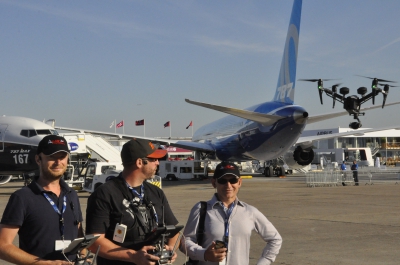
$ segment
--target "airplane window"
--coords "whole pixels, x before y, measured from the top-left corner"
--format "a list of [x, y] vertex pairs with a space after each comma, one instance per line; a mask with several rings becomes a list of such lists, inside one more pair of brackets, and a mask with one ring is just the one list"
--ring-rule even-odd
[[29, 131], [27, 130], [21, 130], [20, 136], [21, 135], [22, 136], [29, 137]]
[[42, 129], [40, 130], [36, 130], [37, 134], [42, 135], [49, 135], [53, 133], [48, 129]]
[[33, 137], [33, 136], [37, 135], [36, 131], [34, 130], [29, 130], [29, 137]]
[[58, 135], [58, 132], [55, 130], [51, 130], [51, 134], [54, 135]]

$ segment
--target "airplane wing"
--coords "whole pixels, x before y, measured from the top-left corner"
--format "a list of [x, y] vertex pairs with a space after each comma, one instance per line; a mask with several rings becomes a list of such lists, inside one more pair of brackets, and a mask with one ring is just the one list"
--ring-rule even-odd
[[139, 136], [113, 133], [98, 131], [82, 129], [55, 126], [54, 128], [58, 130], [69, 131], [84, 133], [89, 133], [97, 135], [116, 137], [120, 139], [134, 139], [132, 138], [144, 139], [165, 145], [171, 145], [177, 147], [183, 148], [188, 150], [197, 151], [209, 152], [213, 152], [216, 150], [210, 145], [205, 143], [195, 142], [180, 140], [172, 140], [170, 139], [156, 138]]
[[173, 146], [183, 148], [189, 150], [195, 151], [210, 152], [215, 152], [215, 147], [214, 149], [211, 145], [204, 143], [187, 141], [177, 141], [170, 144]]
[[188, 99], [185, 99], [186, 102], [195, 105], [203, 107], [222, 112], [242, 118], [254, 121], [259, 123], [265, 126], [271, 125], [278, 121], [279, 120], [285, 118], [285, 117], [274, 115], [259, 113], [246, 110], [244, 110], [233, 108], [221, 106], [205, 103], [193, 101]]
[[351, 130], [347, 132], [328, 134], [312, 136], [301, 137], [297, 140], [296, 145], [312, 145], [312, 142], [315, 141], [320, 140], [329, 139], [337, 137], [350, 136], [362, 136], [366, 133], [379, 131], [390, 130], [400, 130], [400, 126], [392, 126], [388, 127], [378, 128], [373, 128], [361, 130]]
[[[308, 117], [307, 124], [309, 124], [325, 120], [342, 116], [349, 115], [347, 111], [340, 111], [342, 112], [331, 113], [319, 115], [311, 116]], [[363, 108], [359, 111], [366, 111], [374, 109], [381, 108], [381, 105], [377, 105], [379, 106], [375, 106]], [[394, 102], [392, 103], [384, 105], [386, 106], [390, 106], [398, 104], [400, 104], [400, 102]]]

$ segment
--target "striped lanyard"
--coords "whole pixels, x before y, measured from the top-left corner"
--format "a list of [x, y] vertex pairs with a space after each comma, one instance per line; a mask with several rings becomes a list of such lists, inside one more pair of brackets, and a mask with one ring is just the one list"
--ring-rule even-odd
[[67, 202], [66, 204], [67, 199], [66, 195], [64, 195], [63, 200], [62, 212], [61, 213], [57, 206], [51, 198], [45, 193], [43, 193], [44, 197], [49, 201], [55, 211], [59, 216], [60, 225], [60, 229], [61, 239], [64, 240], [64, 221], [63, 214], [65, 213], [66, 207]]
[[127, 183], [126, 183], [128, 188], [129, 188], [134, 195], [135, 197], [135, 195], [139, 198], [140, 202], [140, 204], [142, 204], [144, 196], [144, 186], [142, 183], [140, 189], [140, 193], [137, 191]]
[[224, 224], [225, 226], [224, 241], [228, 247], [229, 235], [229, 220], [230, 216], [232, 213], [235, 206], [235, 202], [232, 203], [229, 208], [225, 207], [225, 206], [220, 200], [219, 203], [223, 208], [225, 213], [225, 219]]
[[[126, 182], [127, 187], [131, 190], [131, 192], [139, 198], [141, 204], [143, 203], [144, 195], [144, 186], [142, 182], [141, 187], [141, 191], [140, 193], [137, 191]], [[158, 224], [158, 216], [156, 212], [154, 207], [151, 202], [150, 202], [152, 209], [153, 210], [155, 219], [157, 224]]]

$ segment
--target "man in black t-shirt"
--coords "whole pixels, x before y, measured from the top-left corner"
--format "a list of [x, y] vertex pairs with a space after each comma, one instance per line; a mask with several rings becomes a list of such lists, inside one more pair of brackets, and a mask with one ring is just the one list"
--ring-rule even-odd
[[[74, 260], [77, 255], [64, 255], [61, 250], [67, 246], [73, 239], [84, 236], [81, 225], [82, 215], [77, 194], [61, 179], [67, 167], [69, 154], [68, 144], [64, 138], [56, 135], [50, 135], [44, 137], [39, 143], [35, 159], [39, 167], [40, 175], [29, 185], [13, 193], [10, 198], [2, 217], [0, 227], [0, 258], [9, 262], [17, 264], [49, 264], [62, 265], [72, 264], [65, 259]], [[19, 248], [12, 243], [18, 232], [19, 238]]]
[[[89, 248], [94, 252], [100, 244], [100, 249], [97, 261], [97, 265], [150, 264], [156, 264], [158, 257], [149, 253], [155, 248], [148, 237], [155, 228], [165, 225], [176, 225], [178, 221], [173, 214], [163, 191], [159, 188], [145, 181], [153, 177], [159, 164], [158, 160], [166, 155], [166, 150], [158, 149], [149, 141], [141, 139], [134, 139], [124, 144], [121, 154], [124, 169], [119, 176], [110, 180], [95, 190], [90, 196], [88, 200], [86, 218], [86, 233], [100, 234], [100, 238]], [[172, 250], [179, 234], [168, 240], [166, 248]], [[176, 252], [171, 261], [176, 260]]]

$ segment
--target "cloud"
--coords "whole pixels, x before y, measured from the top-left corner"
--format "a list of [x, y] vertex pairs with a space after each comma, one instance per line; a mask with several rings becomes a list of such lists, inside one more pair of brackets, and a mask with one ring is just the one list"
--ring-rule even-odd
[[274, 47], [266, 45], [262, 43], [246, 43], [225, 39], [215, 39], [210, 37], [204, 36], [200, 36], [195, 38], [195, 42], [196, 41], [202, 45], [207, 47], [211, 47], [227, 52], [239, 52], [268, 53], [275, 53], [282, 54], [282, 47]]
[[398, 38], [393, 41], [385, 45], [373, 52], [373, 53], [377, 53], [381, 51], [386, 49], [394, 44], [398, 43], [399, 41], [400, 43], [400, 38]]

